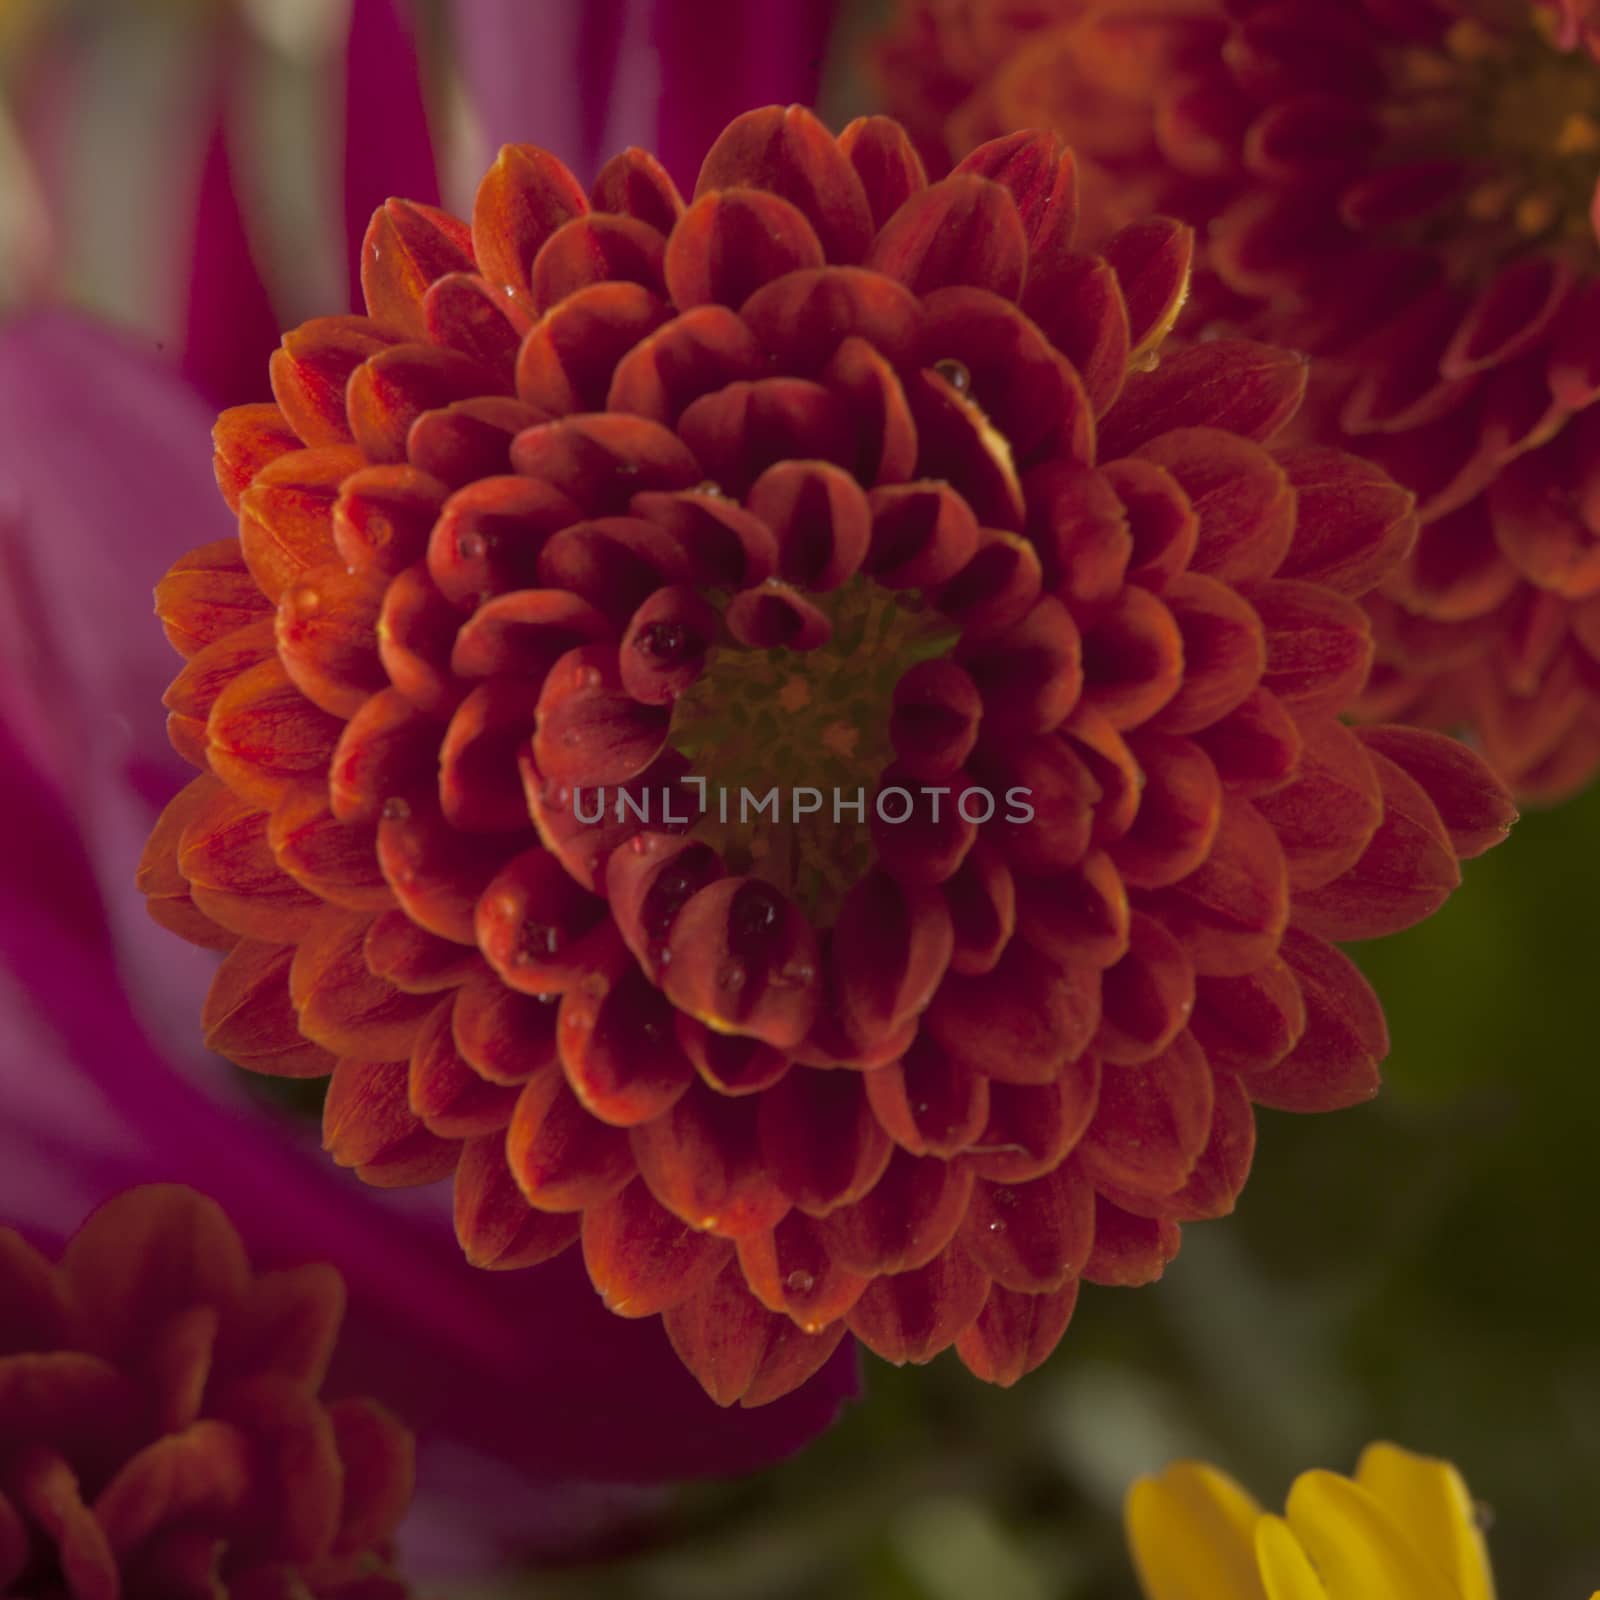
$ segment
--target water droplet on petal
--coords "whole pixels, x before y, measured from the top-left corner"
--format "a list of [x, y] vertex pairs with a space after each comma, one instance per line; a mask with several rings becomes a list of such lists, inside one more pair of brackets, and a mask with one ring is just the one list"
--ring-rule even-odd
[[970, 391], [972, 382], [970, 370], [965, 364], [952, 358], [946, 358], [935, 363], [932, 370], [945, 380], [958, 393], [966, 396]]
[[735, 993], [742, 989], [748, 979], [745, 967], [739, 962], [731, 961], [722, 965], [717, 974], [717, 983], [719, 987]]
[[475, 561], [481, 559], [486, 553], [488, 546], [487, 540], [481, 532], [474, 530], [467, 530], [460, 534], [457, 541], [457, 549], [461, 558], [466, 561]]
[[785, 1288], [792, 1293], [801, 1295], [808, 1294], [815, 1286], [815, 1279], [813, 1274], [797, 1268], [785, 1277]]
[[381, 808], [381, 819], [392, 821], [403, 821], [409, 819], [411, 812], [410, 804], [402, 797], [395, 796], [384, 799]]

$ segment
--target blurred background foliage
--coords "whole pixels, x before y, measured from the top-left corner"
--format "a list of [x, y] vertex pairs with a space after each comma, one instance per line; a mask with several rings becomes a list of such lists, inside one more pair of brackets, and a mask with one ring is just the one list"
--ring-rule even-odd
[[[494, 1595], [615, 1596], [622, 1600], [1109, 1600], [1135, 1591], [1120, 1535], [1119, 1504], [1129, 1478], [1181, 1454], [1213, 1458], [1271, 1503], [1307, 1465], [1349, 1469], [1362, 1442], [1380, 1436], [1457, 1460], [1482, 1501], [1505, 1600], [1570, 1600], [1600, 1584], [1600, 1176], [1600, 790], [1556, 812], [1526, 816], [1508, 846], [1468, 866], [1465, 887], [1431, 923], [1356, 953], [1384, 999], [1394, 1040], [1382, 1097], [1356, 1112], [1309, 1119], [1262, 1112], [1255, 1171], [1234, 1219], [1193, 1227], [1162, 1283], [1134, 1293], [1086, 1288], [1070, 1332], [1049, 1364], [1008, 1393], [979, 1386], [951, 1359], [900, 1372], [868, 1359], [865, 1400], [803, 1456], [743, 1482], [686, 1486], [665, 1515], [577, 1566], [507, 1579]], [[263, 265], [285, 321], [333, 303], [343, 264], [304, 246], [312, 203], [296, 187], [319, 160], [315, 122], [305, 118], [343, 12], [335, 0], [0, 0], [0, 306], [49, 293], [160, 333], [178, 328], [187, 248], [150, 188], [205, 41], [223, 14], [245, 22], [257, 56], [247, 82], [267, 158], [255, 170], [279, 231]], [[452, 0], [428, 0], [419, 31], [447, 202], [480, 159], [447, 52]], [[835, 125], [868, 103], [853, 51], [878, 8], [845, 0], [822, 103]], [[72, 70], [90, 79], [70, 129], [52, 128], [41, 37], [60, 45], [63, 27], [81, 50]], [[43, 172], [30, 157], [37, 135], [51, 154]]]

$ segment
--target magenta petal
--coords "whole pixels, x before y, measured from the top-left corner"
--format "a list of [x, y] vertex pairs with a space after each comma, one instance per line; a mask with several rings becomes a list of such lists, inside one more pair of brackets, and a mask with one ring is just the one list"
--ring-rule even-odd
[[396, 0], [352, 0], [345, 64], [343, 194], [352, 309], [361, 310], [360, 253], [371, 215], [391, 196], [402, 195], [415, 203], [438, 204], [439, 182], [422, 92], [416, 41], [409, 21], [410, 11]]
[[279, 342], [279, 324], [253, 256], [241, 209], [227, 133], [224, 96], [220, 96], [201, 169], [195, 202], [192, 254], [187, 295], [181, 371], [218, 409], [260, 398], [270, 356]]
[[0, 327], [0, 715], [39, 765], [68, 792], [113, 922], [122, 973], [144, 1017], [169, 1044], [182, 1039], [184, 1054], [198, 1054], [195, 1023], [213, 962], [204, 953], [157, 940], [131, 883], [146, 839], [166, 800], [193, 775], [166, 742], [161, 699], [177, 661], [150, 612], [152, 588], [172, 562], [194, 545], [232, 532], [232, 522], [217, 493], [210, 464], [211, 409], [142, 342], [68, 313], [44, 311]]

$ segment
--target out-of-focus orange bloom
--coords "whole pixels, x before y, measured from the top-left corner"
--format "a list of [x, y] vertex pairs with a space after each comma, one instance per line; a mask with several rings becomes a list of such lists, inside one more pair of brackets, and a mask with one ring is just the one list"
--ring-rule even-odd
[[1530, 797], [1557, 798], [1584, 783], [1600, 764], [1600, 510], [1593, 476], [1600, 443], [1600, 283], [1595, 235], [1596, 176], [1600, 174], [1600, 80], [1593, 6], [1574, 0], [1371, 0], [1336, 6], [1297, 0], [1073, 0], [1054, 5], [911, 0], [879, 58], [889, 99], [917, 116], [925, 139], [955, 155], [1004, 128], [1056, 129], [1090, 157], [1085, 183], [1105, 227], [1129, 204], [1182, 216], [1202, 230], [1201, 270], [1182, 330], [1196, 336], [1246, 332], [1315, 356], [1314, 398], [1297, 426], [1300, 436], [1365, 454], [1418, 493], [1422, 532], [1412, 553], [1368, 604], [1380, 641], [1366, 712], [1475, 733], [1498, 770]]
[[0, 1588], [5, 1594], [164, 1600], [179, 1596], [313, 1596], [320, 1600], [401, 1600], [409, 1591], [389, 1565], [391, 1538], [413, 1494], [413, 1446], [407, 1430], [371, 1402], [318, 1398], [344, 1312], [344, 1284], [331, 1266], [253, 1273], [233, 1225], [215, 1204], [185, 1187], [154, 1185], [126, 1192], [96, 1211], [53, 1263], [9, 1229], [0, 1229]]

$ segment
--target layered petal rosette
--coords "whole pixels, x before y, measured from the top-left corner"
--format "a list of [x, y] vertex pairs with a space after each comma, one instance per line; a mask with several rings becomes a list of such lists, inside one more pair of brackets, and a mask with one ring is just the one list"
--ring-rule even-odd
[[1369, 1098], [1386, 1045], [1379, 1004], [1333, 940], [1386, 934], [1430, 914], [1511, 818], [1505, 794], [1472, 755], [1436, 734], [1340, 724], [1369, 667], [1372, 641], [1357, 599], [1403, 559], [1415, 533], [1410, 494], [1360, 460], [1268, 442], [1301, 402], [1302, 360], [1258, 343], [1216, 341], [1147, 369], [1186, 287], [1191, 235], [1177, 222], [1140, 222], [1091, 255], [1074, 249], [1075, 166], [1047, 135], [991, 143], [931, 186], [902, 129], [873, 117], [833, 137], [806, 111], [767, 109], [735, 120], [708, 153], [690, 204], [642, 152], [617, 157], [587, 193], [546, 153], [508, 146], [480, 188], [471, 224], [397, 201], [377, 213], [364, 256], [368, 317], [316, 320], [289, 334], [271, 366], [275, 402], [225, 413], [217, 429], [219, 478], [240, 530], [183, 558], [159, 587], [159, 612], [187, 662], [168, 694], [173, 740], [202, 768], [151, 838], [143, 883], [158, 921], [226, 952], [204, 1018], [212, 1047], [253, 1071], [330, 1079], [324, 1133], [333, 1158], [379, 1185], [454, 1180], [460, 1242], [478, 1265], [514, 1269], [577, 1245], [598, 1291], [621, 1316], [662, 1315], [676, 1349], [718, 1401], [759, 1404], [802, 1383], [848, 1333], [891, 1362], [924, 1361], [952, 1345], [979, 1376], [1009, 1384], [1054, 1348], [1081, 1282], [1146, 1283], [1177, 1252], [1179, 1223], [1229, 1211], [1250, 1166], [1254, 1105], [1322, 1111]]
[[1066, 0], [908, 0], [879, 57], [887, 99], [916, 118], [927, 144], [962, 154], [979, 140], [1018, 126], [1052, 128], [1090, 157], [1097, 225], [1114, 226], [1129, 204], [1168, 211], [1198, 226], [1206, 243], [1187, 329], [1241, 334], [1290, 345], [1317, 358], [1317, 396], [1301, 421], [1301, 435], [1372, 459], [1417, 493], [1421, 532], [1413, 550], [1370, 601], [1379, 655], [1364, 711], [1474, 734], [1500, 773], [1530, 798], [1559, 799], [1600, 769], [1600, 505], [1594, 485], [1600, 387], [1600, 261], [1595, 237], [1600, 153], [1600, 29], [1588, 0]]
[[370, 1401], [319, 1398], [344, 1311], [344, 1283], [332, 1267], [312, 1266], [255, 1274], [232, 1224], [214, 1203], [181, 1186], [155, 1185], [130, 1190], [98, 1209], [53, 1262], [10, 1229], [0, 1229], [0, 1592], [88, 1600], [310, 1600], [401, 1600], [410, 1592], [390, 1567], [392, 1535], [413, 1494], [413, 1448], [408, 1430]]

